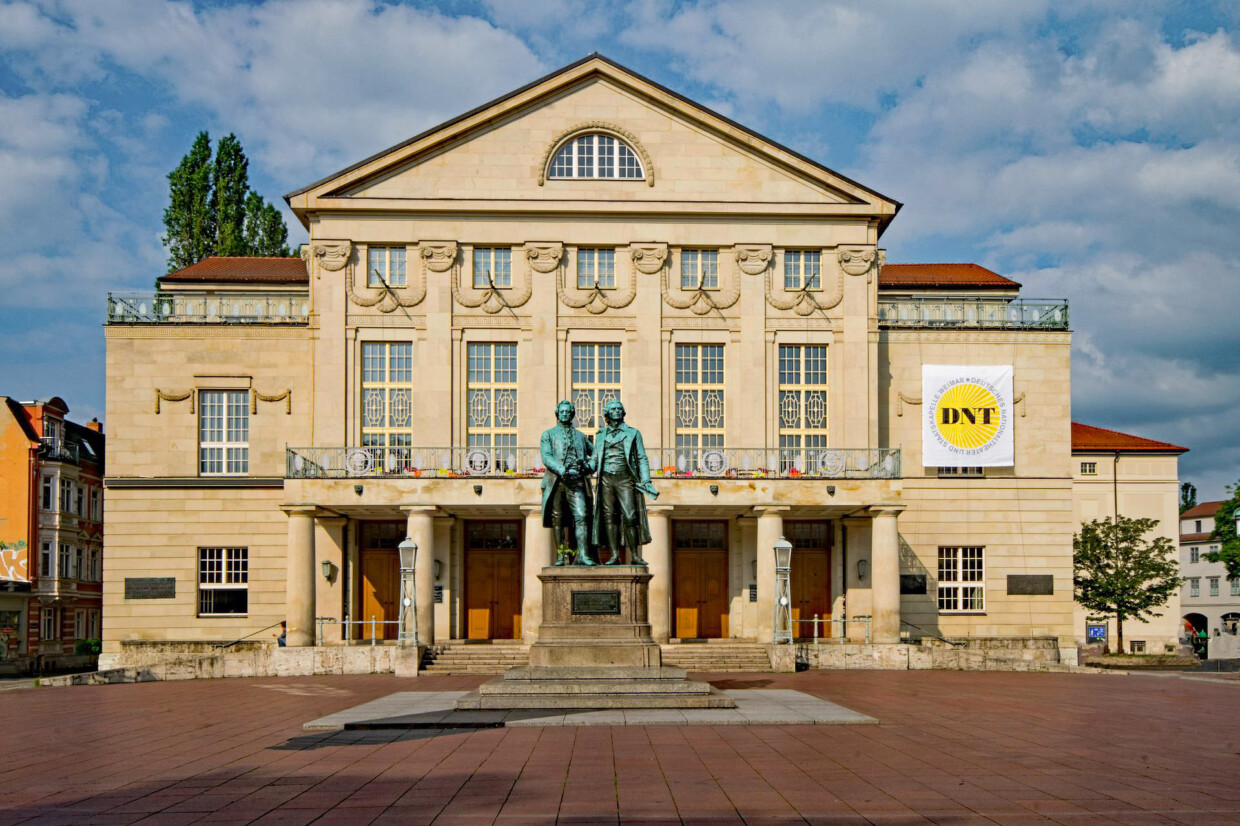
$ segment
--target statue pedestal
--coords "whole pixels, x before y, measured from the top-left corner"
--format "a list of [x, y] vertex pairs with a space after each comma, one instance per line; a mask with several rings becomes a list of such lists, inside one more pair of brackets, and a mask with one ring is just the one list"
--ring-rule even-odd
[[619, 667], [656, 668], [661, 665], [661, 649], [653, 640], [648, 619], [648, 584], [652, 576], [644, 566], [605, 566], [544, 567], [539, 577], [542, 583], [543, 615], [538, 641], [530, 648], [530, 667]]
[[538, 577], [543, 585], [543, 617], [538, 640], [530, 649], [530, 668], [515, 668], [455, 702], [458, 709], [516, 709], [735, 708], [734, 700], [706, 683], [686, 680], [684, 670], [661, 666], [661, 648], [653, 640], [648, 619], [648, 584], [652, 576], [646, 567], [625, 565], [544, 567]]

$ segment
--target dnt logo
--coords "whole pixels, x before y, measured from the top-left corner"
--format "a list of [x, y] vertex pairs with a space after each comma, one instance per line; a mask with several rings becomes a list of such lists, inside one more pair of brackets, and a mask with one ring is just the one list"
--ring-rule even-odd
[[997, 391], [987, 382], [972, 378], [956, 379], [943, 387], [935, 400], [933, 408], [933, 421], [934, 431], [941, 444], [957, 452], [979, 453], [984, 451], [996, 442], [1005, 428]]

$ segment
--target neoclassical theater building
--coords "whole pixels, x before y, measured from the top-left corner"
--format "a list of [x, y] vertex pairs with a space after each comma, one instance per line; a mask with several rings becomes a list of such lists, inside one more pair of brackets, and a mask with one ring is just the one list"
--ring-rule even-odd
[[[539, 438], [561, 398], [574, 401], [580, 430], [595, 433], [605, 401], [619, 397], [644, 437], [659, 498], [649, 503], [650, 619], [656, 639], [771, 642], [774, 631], [777, 539], [793, 543], [790, 595], [795, 637], [818, 637], [880, 646], [940, 639], [1027, 641], [1075, 658], [1071, 550], [1075, 528], [1067, 302], [1021, 297], [1019, 284], [973, 264], [887, 264], [880, 240], [900, 204], [600, 56], [592, 56], [286, 196], [311, 238], [296, 259], [209, 259], [161, 278], [157, 294], [111, 296], [106, 329], [109, 447], [104, 661], [118, 664], [133, 650], [187, 651], [242, 638], [271, 645], [285, 620], [289, 648], [395, 641], [402, 583], [396, 545], [408, 535], [420, 548], [411, 586], [420, 641], [538, 639], [541, 570], [554, 559], [554, 540], [541, 519]], [[1007, 368], [1011, 387], [993, 415], [963, 404], [964, 416], [1010, 440], [1007, 464], [925, 463], [926, 366]]]

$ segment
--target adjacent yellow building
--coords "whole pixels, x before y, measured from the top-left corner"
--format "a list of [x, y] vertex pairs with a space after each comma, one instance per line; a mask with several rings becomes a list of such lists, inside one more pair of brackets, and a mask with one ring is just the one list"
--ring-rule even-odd
[[[300, 259], [210, 259], [163, 278], [157, 295], [110, 297], [107, 336], [109, 442], [105, 662], [194, 650], [244, 637], [271, 644], [285, 620], [288, 647], [395, 640], [400, 598], [398, 542], [408, 535], [420, 546], [413, 587], [420, 640], [537, 639], [540, 610], [537, 572], [553, 559], [553, 540], [541, 523], [539, 439], [561, 398], [575, 401], [580, 429], [593, 434], [604, 401], [618, 396], [644, 436], [660, 497], [650, 504], [651, 623], [659, 641], [731, 639], [770, 643], [775, 629], [775, 542], [783, 535], [794, 544], [790, 594], [795, 636], [812, 637], [815, 615], [820, 636], [880, 647], [937, 638], [1050, 650], [1075, 661], [1070, 545], [1075, 527], [1067, 302], [1021, 298], [1018, 284], [975, 265], [886, 265], [879, 238], [901, 205], [601, 57], [590, 57], [288, 196], [289, 205], [311, 234]], [[1001, 430], [1016, 458], [1004, 467], [923, 466], [923, 369], [925, 365], [1006, 366], [1012, 378]]]

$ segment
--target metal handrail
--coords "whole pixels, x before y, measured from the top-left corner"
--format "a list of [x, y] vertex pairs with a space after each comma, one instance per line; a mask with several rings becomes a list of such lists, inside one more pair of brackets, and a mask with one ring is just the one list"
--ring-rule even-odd
[[992, 329], [1032, 329], [1069, 330], [1069, 305], [1067, 299], [1046, 299], [993, 297], [889, 296], [880, 298], [878, 304], [878, 321], [881, 326], [910, 328], [941, 327]]
[[[819, 632], [820, 625], [829, 625], [828, 639], [847, 639], [847, 627], [849, 623], [855, 624], [859, 623], [863, 625], [865, 630], [865, 637], [864, 641], [867, 646], [870, 642], [871, 617], [837, 618], [832, 617], [820, 618], [818, 614], [814, 614], [813, 619], [792, 619], [793, 624], [813, 624], [813, 645], [818, 646], [821, 638]], [[837, 622], [841, 627], [841, 633], [837, 634], [833, 633], [834, 627]]]
[[[358, 642], [365, 644], [367, 640], [353, 640], [348, 632], [351, 627], [356, 626], [364, 628], [370, 628], [369, 644], [373, 647], [377, 645], [377, 636], [378, 626], [398, 625], [398, 632], [400, 623], [398, 620], [387, 620], [379, 621], [373, 613], [369, 620], [350, 620], [347, 614], [343, 620], [338, 620], [333, 617], [316, 617], [316, 646], [323, 646], [323, 630], [326, 625], [340, 625], [342, 630], [342, 645], [352, 645]], [[397, 639], [389, 642], [397, 643]]]
[[310, 307], [308, 291], [271, 291], [258, 293], [180, 293], [158, 292], [109, 292], [107, 298], [107, 324], [304, 324], [308, 322]]
[[251, 637], [277, 627], [283, 625], [285, 621], [280, 621], [261, 629], [250, 633], [231, 642], [220, 644], [213, 646], [214, 649], [220, 649], [229, 648]]

